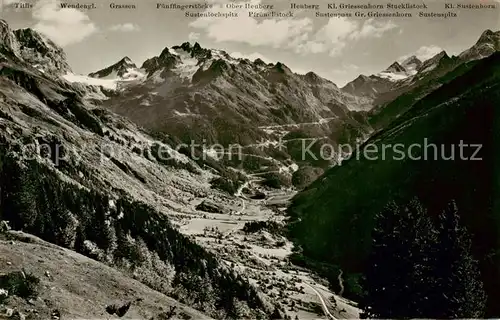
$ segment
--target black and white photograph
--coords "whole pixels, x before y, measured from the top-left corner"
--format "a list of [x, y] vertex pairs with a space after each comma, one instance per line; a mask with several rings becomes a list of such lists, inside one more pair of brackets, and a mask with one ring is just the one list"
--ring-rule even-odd
[[266, 319], [303, 320], [380, 319], [500, 319], [500, 0], [173, 0], [0, 0], [0, 319], [33, 320], [127, 319], [131, 320]]

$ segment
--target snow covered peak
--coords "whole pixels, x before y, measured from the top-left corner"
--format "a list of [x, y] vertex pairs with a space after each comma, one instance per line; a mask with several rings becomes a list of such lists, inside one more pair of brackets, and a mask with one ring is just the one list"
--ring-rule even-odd
[[42, 54], [46, 54], [50, 51], [63, 52], [63, 50], [53, 42], [49, 39], [34, 30], [29, 28], [21, 29], [13, 31], [18, 41], [22, 46], [31, 48], [37, 51]]
[[342, 89], [343, 91], [351, 94], [356, 96], [373, 97], [377, 95], [381, 92], [385, 92], [394, 85], [393, 81], [386, 77], [380, 76], [381, 72], [379, 75], [375, 75], [367, 76], [362, 74], [352, 81], [346, 84]]
[[358, 76], [354, 81], [359, 82], [367, 82], [371, 80], [370, 77], [369, 77], [365, 75], [362, 74]]
[[389, 73], [405, 73], [406, 71], [406, 69], [397, 62], [395, 62], [391, 65], [385, 70], [382, 72]]
[[437, 54], [433, 57], [423, 62], [419, 68], [416, 70], [420, 73], [425, 73], [431, 71], [435, 69], [445, 60], [450, 59], [450, 58], [445, 51], [441, 51], [441, 52]]
[[[200, 44], [196, 42], [192, 46], [189, 42], [185, 42], [180, 45], [177, 45], [170, 48], [166, 47], [158, 57], [151, 58], [145, 61], [142, 67], [150, 78], [156, 74], [157, 81], [161, 80], [157, 77], [164, 78], [168, 72], [170, 75], [175, 74], [183, 81], [192, 81], [195, 74], [199, 71], [198, 76], [209, 70], [221, 72], [227, 70], [226, 66], [238, 64], [241, 60], [232, 57], [226, 52], [222, 50], [202, 48]], [[201, 78], [208, 79], [208, 74], [204, 74]]]
[[191, 44], [189, 42], [185, 42], [183, 43], [179, 46], [174, 46], [173, 49], [181, 49], [187, 52], [190, 52], [191, 50]]
[[395, 62], [392, 64], [386, 69], [378, 74], [376, 75], [379, 77], [390, 80], [391, 81], [396, 81], [408, 78], [411, 74], [400, 64], [397, 62]]
[[95, 78], [108, 79], [123, 78], [127, 78], [133, 74], [137, 74], [136, 70], [138, 70], [137, 66], [133, 63], [131, 59], [127, 57], [124, 57], [116, 63], [106, 68], [96, 72], [89, 74], [89, 77]]
[[420, 59], [419, 59], [414, 55], [410, 57], [409, 57], [401, 62], [401, 66], [407, 70], [405, 71], [412, 73], [416, 73], [416, 70], [421, 66], [422, 62]]
[[306, 72], [305, 76], [304, 76], [306, 80], [312, 83], [318, 83], [324, 81], [324, 79], [320, 77], [320, 76], [315, 73], [311, 71], [307, 73]]
[[192, 45], [189, 42], [185, 42], [179, 46], [176, 46], [172, 47], [176, 52], [181, 51], [185, 52], [190, 54], [192, 58], [196, 58], [201, 59], [205, 58], [207, 59], [211, 58], [212, 52], [214, 50], [206, 49], [202, 48], [200, 44], [197, 42]]
[[291, 74], [292, 72], [289, 68], [289, 67], [284, 64], [280, 62], [278, 62], [274, 65], [274, 69], [282, 73]]
[[118, 66], [122, 66], [131, 67], [137, 68], [136, 64], [128, 57], [126, 56], [120, 60], [117, 64]]

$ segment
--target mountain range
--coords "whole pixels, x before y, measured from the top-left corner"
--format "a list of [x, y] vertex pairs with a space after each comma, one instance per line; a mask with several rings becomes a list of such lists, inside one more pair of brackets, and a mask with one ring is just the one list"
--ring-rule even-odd
[[[148, 59], [138, 68], [126, 58], [107, 68], [90, 74], [88, 83], [95, 81], [115, 81], [116, 89], [102, 102], [102, 106], [135, 122], [153, 134], [166, 136], [178, 145], [205, 144], [198, 151], [210, 157], [214, 155], [211, 145], [220, 144], [226, 148], [236, 144], [244, 150], [238, 158], [225, 152], [214, 154], [218, 161], [228, 166], [254, 174], [261, 174], [262, 170], [282, 174], [281, 180], [286, 186], [291, 184], [290, 178], [299, 168], [313, 166], [326, 168], [337, 160], [316, 161], [303, 158], [300, 151], [302, 139], [314, 139], [318, 137], [333, 144], [352, 142], [366, 137], [371, 132], [363, 111], [371, 108], [371, 98], [352, 95], [343, 91], [334, 84], [312, 72], [303, 75], [295, 74], [283, 63], [267, 64], [261, 60], [235, 59], [222, 50], [202, 48], [197, 42], [193, 45], [186, 42], [179, 46], [164, 49], [158, 56]], [[131, 80], [129, 74], [139, 75]]]
[[[101, 274], [103, 283], [111, 283], [116, 276], [138, 282], [126, 294], [138, 296], [148, 304], [149, 299], [167, 300], [177, 308], [187, 314], [200, 314], [194, 308], [211, 317], [261, 317], [273, 313], [273, 305], [268, 303], [242, 275], [231, 269], [218, 257], [178, 231], [182, 212], [197, 212], [190, 199], [209, 196], [228, 205], [236, 200], [211, 189], [209, 184], [214, 175], [171, 147], [156, 140], [130, 121], [94, 105], [93, 99], [105, 97], [99, 86], [73, 85], [60, 75], [68, 70], [63, 51], [47, 39], [30, 29], [12, 31], [4, 21], [0, 21], [0, 215], [2, 222], [0, 241], [4, 251], [27, 256], [31, 253], [19, 253], [12, 247], [15, 242], [38, 243], [50, 242], [54, 252], [63, 252], [67, 260], [59, 262], [59, 274], [53, 274], [58, 280], [53, 282], [47, 272], [44, 281], [49, 282], [43, 293], [46, 302], [22, 303], [13, 288], [7, 287], [8, 303], [27, 307], [36, 305], [50, 314], [58, 306], [58, 313], [70, 318], [106, 317], [106, 306], [93, 304], [93, 308], [73, 308], [66, 300], [84, 295], [80, 281], [72, 272], [88, 265], [82, 257], [67, 258], [70, 249], [107, 265]], [[154, 314], [144, 303], [135, 314], [144, 319], [164, 319], [166, 313], [157, 308]], [[84, 297], [86, 301], [94, 294], [112, 299], [104, 284]], [[23, 260], [17, 266], [33, 273], [31, 266], [40, 262]], [[153, 156], [152, 149], [161, 149], [166, 158], [157, 159]], [[4, 224], [22, 233], [6, 233]], [[58, 298], [59, 289], [69, 293], [63, 299]], [[64, 285], [60, 283], [62, 275], [72, 280]], [[41, 311], [29, 315], [39, 319], [44, 318]], [[30, 240], [24, 233], [33, 235], [44, 240]], [[5, 285], [2, 272], [1, 289]], [[125, 305], [127, 301], [117, 301]]]
[[[233, 143], [248, 145], [274, 137], [261, 127], [277, 127], [316, 121], [327, 118], [332, 120], [345, 118], [354, 121], [356, 111], [370, 109], [369, 99], [357, 97], [343, 92], [333, 83], [311, 72], [305, 75], [294, 74], [287, 66], [279, 62], [275, 64], [266, 64], [261, 60], [237, 59], [230, 57], [225, 51], [201, 48], [199, 44], [182, 43], [182, 45], [164, 49], [159, 56], [147, 60], [137, 71], [147, 75], [140, 82], [125, 86], [117, 96], [105, 102], [105, 106], [117, 113], [129, 117], [146, 128], [171, 134], [180, 137], [185, 141], [195, 140], [226, 145]], [[366, 133], [361, 122], [358, 135]], [[115, 67], [115, 73], [123, 66], [118, 63]], [[91, 74], [100, 78], [101, 71]]]
[[[474, 45], [457, 56], [450, 56], [444, 51], [423, 62], [413, 55], [372, 76], [361, 75], [342, 88], [314, 73], [296, 74], [281, 62], [267, 64], [261, 60], [235, 59], [222, 50], [204, 48], [187, 42], [165, 49], [139, 66], [126, 57], [108, 67], [85, 76], [73, 73], [61, 48], [32, 29], [12, 30], [0, 19], [0, 217], [14, 229], [39, 237], [37, 245], [47, 242], [83, 254], [141, 282], [192, 315], [201, 312], [215, 318], [283, 318], [283, 307], [276, 303], [285, 291], [262, 294], [270, 278], [275, 281], [276, 271], [265, 282], [247, 278], [250, 268], [239, 269], [206, 244], [180, 232], [187, 220], [210, 221], [218, 214], [238, 215], [250, 209], [257, 211], [242, 218], [264, 218], [261, 207], [266, 197], [273, 214], [281, 214], [274, 203], [276, 190], [294, 193], [293, 185], [299, 189], [289, 208], [289, 237], [295, 242], [297, 261], [328, 279], [331, 285], [355, 300], [363, 293], [359, 284], [370, 249], [374, 217], [390, 200], [405, 201], [417, 195], [432, 214], [441, 210], [451, 200], [455, 200], [473, 238], [473, 253], [480, 261], [482, 277], [489, 296], [487, 316], [499, 316], [497, 304], [500, 281], [498, 243], [497, 147], [498, 117], [495, 107], [498, 101], [500, 32], [485, 31]], [[386, 145], [419, 143], [424, 139], [437, 144], [482, 144], [481, 161], [425, 161], [355, 158], [353, 154], [342, 154], [327, 159], [303, 156], [303, 141], [316, 141], [311, 153], [321, 155], [321, 145]], [[227, 157], [229, 147], [235, 143], [243, 148], [240, 159]], [[81, 311], [66, 310], [69, 317], [89, 317]], [[192, 141], [205, 144], [195, 151], [187, 147]], [[214, 243], [225, 244], [226, 238], [216, 232]], [[162, 319], [160, 314], [143, 313], [143, 318]], [[260, 232], [259, 242], [270, 238], [270, 231]], [[244, 247], [250, 236], [246, 233], [238, 248]], [[255, 266], [264, 258], [249, 259]], [[212, 145], [220, 144], [225, 150], [216, 150]], [[322, 295], [315, 290], [327, 312]], [[160, 150], [169, 157], [157, 157]], [[103, 317], [98, 311], [90, 316]], [[287, 269], [290, 261], [281, 262]]]

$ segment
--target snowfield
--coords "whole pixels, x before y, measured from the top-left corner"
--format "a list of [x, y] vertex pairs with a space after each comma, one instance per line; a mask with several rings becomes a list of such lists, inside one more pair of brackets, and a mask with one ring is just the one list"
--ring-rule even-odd
[[76, 74], [69, 72], [62, 76], [66, 81], [73, 83], [82, 83], [87, 85], [94, 86], [102, 87], [108, 90], [116, 90], [120, 89], [122, 85], [126, 85], [128, 83], [137, 83], [146, 80], [146, 74], [142, 70], [133, 68], [129, 68], [126, 73], [124, 73], [122, 77], [118, 76], [116, 72], [114, 72], [105, 77], [101, 78], [96, 78], [83, 75]]
[[61, 76], [67, 81], [72, 83], [76, 82], [78, 83], [82, 83], [93, 86], [100, 86], [106, 89], [111, 90], [116, 90], [117, 88], [117, 82], [115, 79], [109, 80], [111, 79], [99, 79], [86, 76], [82, 75], [78, 75], [73, 73], [66, 73], [68, 74]]

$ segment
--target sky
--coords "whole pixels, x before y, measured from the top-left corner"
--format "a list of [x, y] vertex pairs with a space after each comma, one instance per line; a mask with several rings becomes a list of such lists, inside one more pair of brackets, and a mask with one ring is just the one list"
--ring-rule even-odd
[[[205, 0], [179, 0], [175, 1], [149, 0], [95, 0], [96, 9], [61, 9], [61, 0], [24, 0], [34, 7], [21, 9], [13, 7], [17, 0], [1, 0], [0, 18], [5, 19], [13, 29], [30, 27], [46, 35], [65, 50], [69, 63], [75, 73], [87, 74], [104, 68], [127, 56], [139, 66], [147, 59], [159, 55], [162, 49], [187, 42], [199, 42], [202, 47], [220, 49], [236, 57], [259, 58], [267, 62], [282, 62], [295, 72], [302, 73], [313, 71], [341, 86], [362, 74], [369, 75], [382, 71], [394, 62], [414, 54], [424, 60], [444, 50], [450, 55], [459, 53], [474, 44], [485, 29], [500, 30], [500, 3], [493, 0], [451, 1], [446, 3], [495, 4], [497, 9], [452, 9], [458, 16], [448, 18], [436, 17], [432, 18], [418, 17], [419, 10], [393, 10], [400, 12], [412, 13], [414, 17], [382, 17], [378, 18], [358, 17], [316, 17], [314, 10], [293, 10], [293, 17], [249, 17], [246, 9], [227, 9], [226, 4], [274, 5], [273, 12], [289, 12], [291, 2], [298, 4], [316, 4], [320, 6], [319, 12], [346, 13], [378, 11], [383, 12], [388, 10], [327, 10], [327, 3], [372, 4], [403, 3], [428, 5], [427, 12], [446, 12], [443, 0], [423, 1], [372, 0], [371, 2], [354, 0], [342, 2], [322, 0]], [[209, 3], [215, 7], [209, 9], [187, 10], [194, 12], [238, 12], [238, 17], [231, 18], [209, 17], [185, 17], [185, 11], [177, 10], [157, 9], [157, 3], [169, 4], [174, 2], [178, 4]], [[110, 3], [121, 4], [134, 4], [137, 9], [110, 9]], [[264, 13], [269, 9], [262, 9], [255, 12]], [[62, 3], [79, 3], [74, 0]]]

